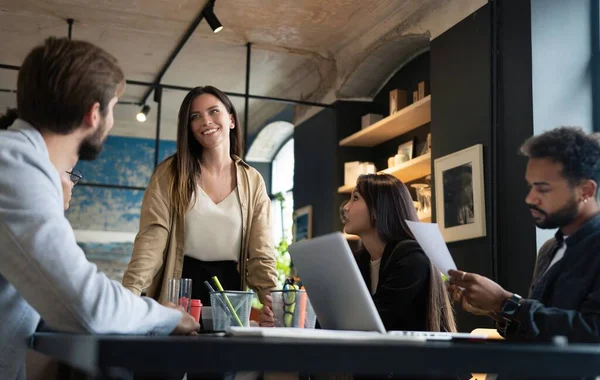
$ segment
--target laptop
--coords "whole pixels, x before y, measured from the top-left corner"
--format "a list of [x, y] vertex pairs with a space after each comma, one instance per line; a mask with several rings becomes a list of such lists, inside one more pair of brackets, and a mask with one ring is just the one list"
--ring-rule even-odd
[[387, 332], [379, 315], [369, 291], [363, 279], [352, 252], [344, 236], [339, 232], [318, 237], [311, 240], [304, 240], [293, 244], [288, 247], [293, 263], [306, 290], [320, 325], [323, 329], [338, 330], [373, 331], [385, 334], [399, 335], [409, 337], [422, 337], [428, 340], [475, 339], [486, 339], [487, 335], [474, 335], [467, 333], [455, 333], [416, 331], [393, 331]]

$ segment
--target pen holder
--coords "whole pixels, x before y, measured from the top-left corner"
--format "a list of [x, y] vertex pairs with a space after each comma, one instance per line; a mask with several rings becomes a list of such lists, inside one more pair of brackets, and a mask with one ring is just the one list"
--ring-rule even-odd
[[222, 331], [226, 330], [231, 326], [239, 326], [238, 317], [243, 327], [248, 327], [252, 300], [255, 293], [248, 291], [226, 291], [222, 292], [211, 292], [210, 295], [212, 311], [213, 330], [218, 331]]
[[292, 289], [288, 290], [279, 290], [271, 291], [272, 305], [272, 309], [274, 316], [274, 320], [275, 327], [314, 328], [316, 323], [316, 315], [309, 300], [305, 290], [297, 290]]

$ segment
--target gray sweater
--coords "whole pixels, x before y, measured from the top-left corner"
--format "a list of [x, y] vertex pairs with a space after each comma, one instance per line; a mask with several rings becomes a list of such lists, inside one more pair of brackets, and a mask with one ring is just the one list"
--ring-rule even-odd
[[64, 215], [62, 189], [58, 173], [50, 161], [48, 151], [41, 134], [26, 122], [19, 120], [7, 131], [0, 131], [0, 379], [25, 379], [25, 356], [29, 341], [41, 318], [53, 329], [69, 332], [99, 334], [169, 334], [176, 326], [182, 316], [179, 311], [161, 306], [152, 299], [137, 296], [97, 270], [96, 265], [88, 261], [84, 253], [77, 244], [72, 228]]

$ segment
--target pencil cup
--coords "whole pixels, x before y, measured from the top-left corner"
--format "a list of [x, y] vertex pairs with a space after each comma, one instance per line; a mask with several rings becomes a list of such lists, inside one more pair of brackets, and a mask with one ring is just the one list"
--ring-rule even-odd
[[309, 300], [305, 290], [292, 290], [281, 290], [271, 291], [272, 303], [272, 310], [274, 314], [275, 326], [276, 327], [314, 328], [316, 323], [316, 315]]
[[212, 311], [213, 330], [218, 331], [226, 330], [231, 326], [237, 326], [248, 327], [252, 300], [255, 293], [248, 291], [226, 291], [222, 292], [211, 292], [210, 295]]

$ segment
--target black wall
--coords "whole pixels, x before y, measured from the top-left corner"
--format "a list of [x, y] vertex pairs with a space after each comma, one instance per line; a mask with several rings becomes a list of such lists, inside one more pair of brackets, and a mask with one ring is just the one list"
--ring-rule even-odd
[[506, 0], [499, 3], [498, 12], [499, 23], [498, 38], [498, 45], [501, 53], [498, 57], [498, 111], [497, 134], [497, 200], [498, 258], [497, 264], [498, 282], [508, 290], [525, 296], [528, 292], [536, 257], [536, 230], [528, 208], [524, 202], [527, 192], [527, 186], [524, 178], [527, 159], [518, 153], [521, 143], [533, 134], [532, 68], [531, 53], [531, 38], [525, 38], [531, 35], [531, 10], [529, 1], [512, 1]]
[[337, 180], [337, 165], [336, 154], [338, 143], [336, 128], [336, 112], [332, 109], [325, 109], [301, 124], [294, 129], [295, 168], [294, 175], [294, 208], [296, 209], [306, 206], [311, 205], [313, 209], [313, 236], [317, 236], [332, 232], [336, 215], [332, 211], [337, 201], [334, 196], [338, 185]]
[[340, 147], [338, 141], [360, 129], [362, 115], [371, 112], [372, 104], [364, 102], [356, 102], [338, 101], [330, 108], [320, 112], [296, 127], [294, 131], [295, 164], [294, 183], [294, 208], [296, 209], [309, 205], [313, 206], [313, 237], [337, 231], [342, 231], [342, 226], [339, 214], [339, 208], [344, 201], [348, 199], [348, 195], [337, 193], [338, 187], [343, 185], [344, 179], [344, 162], [357, 160], [362, 161], [373, 161], [373, 149]]
[[[449, 248], [459, 268], [484, 275], [493, 279], [508, 290], [523, 295], [527, 294], [536, 256], [535, 227], [524, 201], [528, 189], [524, 177], [527, 159], [518, 154], [520, 145], [533, 134], [532, 78], [531, 45], [531, 13], [529, 1], [498, 1], [494, 10], [496, 25], [494, 33], [491, 6], [485, 6], [460, 23], [432, 41], [431, 51], [432, 111], [432, 153], [434, 159], [478, 143], [484, 145], [484, 159], [487, 237], [451, 243]], [[459, 327], [464, 331], [490, 324], [489, 320], [459, 312]], [[492, 54], [495, 40], [498, 55]]]
[[[335, 159], [337, 168], [336, 173], [336, 187], [334, 191], [336, 201], [333, 210], [336, 214], [332, 231], [341, 231], [343, 227], [339, 214], [339, 209], [341, 205], [349, 200], [349, 194], [341, 194], [337, 193], [337, 187], [344, 185], [344, 163], [352, 161], [367, 161], [374, 162], [374, 149], [370, 148], [348, 147], [338, 147]], [[337, 138], [336, 145], [339, 141], [361, 129], [361, 118], [363, 114], [373, 113], [373, 104], [369, 102], [339, 101], [335, 103]]]
[[[490, 120], [491, 90], [490, 75], [491, 71], [490, 48], [491, 33], [489, 8], [484, 7], [432, 41], [431, 45], [432, 137], [432, 161], [438, 158], [477, 144], [483, 144], [484, 152], [484, 186], [487, 230], [488, 237], [450, 243], [448, 245], [458, 268], [493, 278], [494, 260], [492, 256], [492, 246], [489, 232], [492, 226], [490, 193], [491, 183], [491, 137]], [[490, 326], [488, 319], [483, 317], [477, 317], [459, 311], [459, 328], [464, 331], [479, 326]]]
[[[313, 204], [315, 215], [315, 235], [339, 230], [338, 206], [344, 196], [337, 195], [336, 190], [343, 182], [343, 162], [354, 160], [372, 160], [380, 170], [387, 166], [386, 158], [395, 153], [397, 145], [414, 136], [421, 143], [430, 129], [432, 136], [432, 160], [477, 144], [484, 144], [484, 183], [487, 237], [449, 243], [449, 248], [459, 269], [493, 278], [508, 290], [523, 295], [527, 294], [536, 254], [536, 236], [534, 224], [524, 201], [528, 189], [524, 180], [526, 159], [518, 155], [519, 147], [525, 139], [533, 134], [531, 10], [529, 1], [498, 0], [494, 9], [486, 5], [432, 41], [430, 53], [422, 55], [400, 70], [382, 89], [372, 103], [340, 102], [297, 127], [295, 132], [296, 166], [295, 191], [296, 207]], [[389, 90], [395, 88], [410, 90], [421, 80], [430, 81], [432, 97], [432, 123], [374, 148], [338, 148], [338, 141], [360, 129], [360, 116], [371, 111], [387, 115]], [[491, 320], [458, 311], [459, 330], [469, 331], [477, 327], [492, 327]], [[493, 46], [497, 46], [497, 54], [492, 54]], [[496, 19], [496, 24], [492, 24], [492, 14]]]

